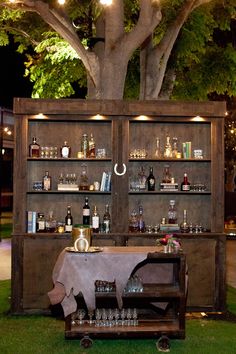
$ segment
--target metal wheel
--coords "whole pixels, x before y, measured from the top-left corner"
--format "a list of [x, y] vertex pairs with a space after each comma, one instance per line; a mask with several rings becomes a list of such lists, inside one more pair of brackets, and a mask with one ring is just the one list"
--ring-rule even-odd
[[84, 336], [80, 341], [80, 345], [84, 348], [90, 348], [92, 346], [93, 342], [94, 341], [90, 338], [88, 337], [90, 336]]
[[163, 352], [170, 352], [170, 342], [169, 338], [165, 335], [162, 335], [156, 344], [158, 351]]

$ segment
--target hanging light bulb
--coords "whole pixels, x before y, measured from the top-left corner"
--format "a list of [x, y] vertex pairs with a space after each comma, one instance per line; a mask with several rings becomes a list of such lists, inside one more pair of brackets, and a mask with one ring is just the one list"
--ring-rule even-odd
[[64, 5], [65, 4], [65, 0], [58, 0], [58, 2], [60, 5]]
[[103, 5], [108, 6], [112, 4], [112, 0], [100, 0], [100, 3]]

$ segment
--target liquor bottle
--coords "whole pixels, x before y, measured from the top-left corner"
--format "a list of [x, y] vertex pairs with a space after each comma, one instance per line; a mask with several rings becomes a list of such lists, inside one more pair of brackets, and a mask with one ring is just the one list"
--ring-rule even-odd
[[72, 232], [73, 224], [73, 218], [71, 212], [71, 206], [67, 206], [67, 214], [65, 218], [65, 232], [68, 233]]
[[61, 157], [64, 158], [69, 158], [71, 154], [71, 147], [68, 145], [67, 141], [64, 141], [64, 145], [60, 148]]
[[56, 220], [53, 215], [53, 211], [49, 211], [49, 216], [46, 220], [46, 231], [49, 232], [55, 232], [57, 228], [57, 224]]
[[149, 177], [148, 175], [147, 179], [147, 183], [148, 191], [155, 191], [155, 178], [153, 174], [153, 167], [150, 167]]
[[177, 224], [177, 212], [175, 204], [175, 200], [170, 200], [169, 204], [168, 217], [168, 223], [171, 224]]
[[156, 137], [156, 143], [155, 156], [156, 158], [160, 158], [161, 157], [160, 144], [160, 138], [158, 137]]
[[190, 191], [190, 184], [188, 180], [187, 173], [184, 173], [184, 178], [182, 183], [181, 184], [181, 191]]
[[94, 233], [98, 233], [99, 231], [99, 222], [100, 220], [96, 205], [95, 204], [93, 213], [92, 218], [92, 228]]
[[172, 154], [172, 158], [176, 158], [178, 153], [178, 139], [177, 137], [173, 137], [172, 139], [173, 143]]
[[38, 213], [38, 215], [36, 225], [36, 232], [45, 232], [46, 229], [45, 218], [43, 213]]
[[129, 222], [129, 232], [138, 232], [138, 222], [137, 213], [135, 209], [131, 212], [131, 214]]
[[103, 232], [106, 233], [110, 233], [111, 222], [111, 218], [109, 210], [109, 206], [107, 203], [105, 206], [105, 212], [103, 218]]
[[82, 167], [79, 183], [79, 190], [89, 190], [89, 186], [87, 174], [87, 167], [86, 165], [82, 165]]
[[85, 203], [83, 207], [83, 225], [90, 225], [90, 208], [88, 200], [88, 197], [85, 197]]
[[42, 182], [43, 186], [43, 190], [47, 190], [45, 191], [51, 190], [52, 186], [51, 180], [51, 176], [49, 175], [49, 171], [45, 171], [45, 176], [44, 174]]
[[190, 226], [187, 221], [187, 211], [188, 210], [184, 209], [183, 214], [183, 220], [180, 224], [180, 231], [183, 233], [188, 233], [190, 230]]
[[140, 171], [138, 174], [139, 186], [139, 190], [142, 191], [146, 190], [146, 184], [147, 178], [145, 174], [144, 168], [145, 167], [141, 166]]
[[40, 146], [37, 142], [36, 136], [32, 138], [32, 142], [29, 146], [29, 156], [34, 158], [38, 158], [40, 155]]
[[169, 168], [169, 165], [165, 165], [164, 167], [163, 176], [162, 183], [171, 183], [171, 176]]
[[88, 136], [87, 134], [83, 134], [82, 137], [81, 146], [81, 150], [84, 158], [87, 158], [88, 157], [89, 145]]
[[170, 137], [168, 134], [166, 137], [166, 143], [164, 151], [164, 157], [167, 158], [171, 158], [172, 156], [172, 147], [170, 141]]
[[91, 158], [95, 158], [96, 155], [95, 150], [95, 143], [94, 138], [92, 133], [90, 136], [90, 138], [88, 144], [88, 157]]
[[138, 231], [142, 233], [145, 232], [145, 223], [143, 217], [143, 208], [140, 204], [139, 209], [138, 224]]

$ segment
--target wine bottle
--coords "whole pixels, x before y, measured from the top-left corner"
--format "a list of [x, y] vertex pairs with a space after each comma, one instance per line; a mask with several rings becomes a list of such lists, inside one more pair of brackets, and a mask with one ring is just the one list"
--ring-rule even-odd
[[83, 225], [90, 225], [90, 207], [88, 201], [88, 197], [85, 197], [85, 203], [83, 207]]
[[99, 216], [96, 205], [95, 204], [93, 213], [92, 218], [92, 228], [94, 233], [98, 233], [99, 231]]
[[110, 227], [111, 219], [109, 211], [109, 206], [107, 203], [105, 207], [105, 212], [103, 218], [103, 232], [106, 233], [110, 233]]
[[67, 206], [67, 214], [65, 218], [65, 232], [68, 233], [72, 232], [73, 222], [73, 218], [71, 212], [71, 206]]
[[184, 178], [182, 183], [181, 184], [181, 191], [190, 191], [190, 182], [189, 184], [187, 173], [184, 173]]
[[155, 191], [155, 178], [153, 174], [153, 167], [150, 167], [149, 177], [148, 175], [147, 179], [147, 183], [148, 191]]

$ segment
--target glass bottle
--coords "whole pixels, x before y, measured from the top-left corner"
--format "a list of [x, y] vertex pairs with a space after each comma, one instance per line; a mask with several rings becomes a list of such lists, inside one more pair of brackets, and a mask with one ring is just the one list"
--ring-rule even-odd
[[141, 166], [140, 171], [138, 175], [139, 185], [139, 190], [142, 191], [146, 190], [146, 184], [147, 178], [145, 174], [144, 168], [145, 167]]
[[180, 224], [180, 230], [182, 233], [186, 233], [190, 232], [190, 226], [188, 222], [187, 221], [187, 211], [188, 210], [184, 209], [183, 214], [183, 219], [181, 223]]
[[38, 215], [36, 225], [36, 232], [45, 232], [46, 228], [45, 222], [45, 218], [43, 213], [38, 213]]
[[171, 224], [177, 224], [177, 212], [175, 204], [175, 200], [170, 200], [169, 204], [168, 217], [168, 223]]
[[171, 183], [171, 176], [169, 168], [169, 165], [165, 165], [164, 167], [163, 176], [162, 183]]
[[71, 154], [71, 148], [68, 144], [67, 141], [65, 141], [63, 146], [60, 149], [60, 153], [62, 158], [69, 158]]
[[90, 208], [88, 200], [88, 197], [85, 197], [85, 202], [83, 208], [83, 225], [90, 225]]
[[51, 190], [52, 185], [51, 180], [51, 176], [49, 175], [49, 171], [45, 171], [45, 176], [44, 174], [42, 182], [43, 186], [43, 190], [47, 190], [45, 191]]
[[170, 141], [170, 137], [168, 134], [166, 137], [166, 143], [164, 151], [164, 157], [167, 158], [171, 158], [172, 156], [172, 147]]
[[132, 210], [129, 222], [129, 232], [138, 232], [138, 222], [137, 213], [135, 209], [133, 209], [133, 212]]
[[110, 233], [111, 222], [111, 218], [109, 210], [109, 206], [107, 203], [105, 206], [105, 212], [103, 218], [103, 232], [106, 233]]
[[96, 155], [95, 150], [95, 143], [94, 138], [92, 133], [90, 136], [90, 138], [88, 144], [88, 157], [91, 158], [95, 158]]
[[84, 158], [87, 158], [88, 157], [89, 145], [88, 136], [87, 134], [83, 134], [82, 137], [81, 146], [81, 150]]
[[47, 220], [46, 218], [46, 231], [49, 232], [55, 232], [57, 228], [57, 224], [56, 220], [53, 215], [53, 211], [49, 211], [49, 216]]
[[155, 178], [153, 174], [153, 167], [150, 167], [149, 177], [148, 175], [147, 179], [147, 183], [148, 191], [155, 191]]
[[155, 156], [156, 158], [160, 158], [161, 157], [160, 146], [160, 138], [158, 137], [156, 137], [156, 143]]
[[36, 136], [32, 138], [32, 142], [29, 146], [29, 157], [38, 158], [40, 155], [40, 146], [37, 142]]
[[71, 212], [71, 206], [67, 206], [67, 214], [65, 218], [65, 232], [68, 233], [72, 232], [73, 224], [73, 218]]
[[177, 137], [173, 137], [172, 139], [173, 143], [172, 153], [172, 157], [175, 158], [177, 157], [178, 149], [178, 139]]
[[181, 191], [190, 191], [190, 182], [189, 184], [187, 173], [184, 173], [184, 178], [182, 183], [181, 184]]
[[87, 166], [85, 165], [80, 166], [82, 167], [80, 178], [79, 185], [79, 190], [89, 190], [89, 186], [87, 174]]
[[95, 204], [93, 213], [92, 218], [92, 228], [94, 233], [98, 233], [99, 231], [100, 220], [96, 205]]
[[138, 224], [138, 231], [142, 233], [145, 232], [145, 224], [143, 216], [143, 208], [140, 204], [139, 209]]

